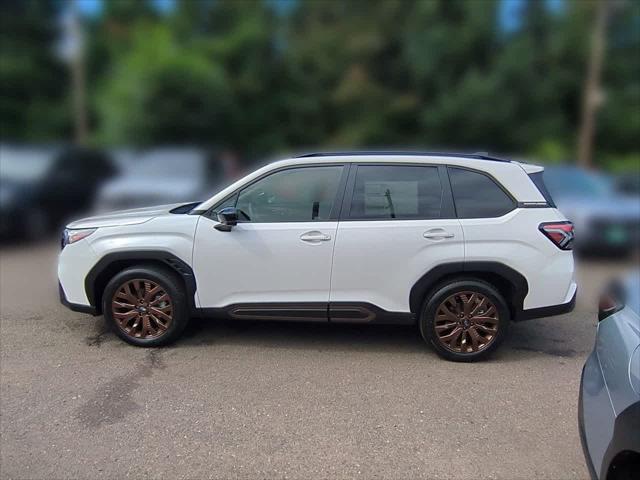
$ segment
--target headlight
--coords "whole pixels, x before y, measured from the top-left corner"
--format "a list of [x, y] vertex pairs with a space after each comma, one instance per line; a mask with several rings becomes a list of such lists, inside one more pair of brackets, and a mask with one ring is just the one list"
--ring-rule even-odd
[[90, 228], [88, 229], [65, 229], [63, 234], [62, 243], [62, 248], [67, 245], [75, 243], [87, 237], [93, 233], [98, 229], [96, 228]]

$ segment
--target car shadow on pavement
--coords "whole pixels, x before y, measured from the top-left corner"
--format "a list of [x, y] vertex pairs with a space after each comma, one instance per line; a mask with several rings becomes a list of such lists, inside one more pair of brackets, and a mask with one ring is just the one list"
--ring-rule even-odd
[[243, 321], [192, 318], [182, 338], [175, 345], [218, 345], [223, 344], [232, 345], [259, 346], [263, 348], [276, 348], [324, 351], [374, 350], [391, 351], [402, 353], [414, 353], [424, 351], [425, 346], [415, 326], [366, 325], [297, 322], [261, 321], [241, 320]]
[[[379, 352], [387, 354], [424, 354], [437, 359], [435, 351], [422, 340], [417, 326], [345, 324], [214, 319], [205, 319], [193, 317], [182, 336], [172, 347], [176, 349], [194, 347], [233, 346], [323, 352]], [[504, 362], [521, 361], [542, 356], [551, 358], [566, 359], [577, 357], [586, 357], [593, 343], [594, 321], [591, 314], [575, 312], [569, 315], [515, 323], [511, 324], [509, 334], [505, 341], [489, 360]], [[107, 325], [101, 316], [96, 321], [91, 331], [86, 331], [85, 342], [87, 346], [99, 348], [105, 343], [120, 342]], [[70, 329], [81, 331], [86, 330], [85, 320], [71, 323]]]
[[[193, 318], [176, 346], [228, 345], [255, 346], [274, 349], [291, 349], [340, 352], [355, 351], [380, 352], [402, 354], [428, 354], [436, 358], [435, 353], [422, 339], [416, 326], [315, 323], [265, 321], [241, 321]], [[511, 324], [510, 334], [502, 345], [491, 358], [503, 361], [520, 361], [526, 358], [543, 356], [563, 358], [586, 356], [592, 341], [589, 327], [582, 333], [570, 332], [576, 328], [563, 321], [563, 316], [534, 321]]]

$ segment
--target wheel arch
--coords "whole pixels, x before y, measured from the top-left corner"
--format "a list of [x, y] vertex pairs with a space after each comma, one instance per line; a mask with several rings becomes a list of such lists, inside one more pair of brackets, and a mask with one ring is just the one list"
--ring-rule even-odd
[[176, 273], [182, 282], [186, 292], [191, 313], [196, 310], [195, 302], [196, 282], [192, 268], [185, 262], [173, 254], [165, 251], [140, 251], [136, 250], [110, 253], [101, 258], [88, 273], [85, 279], [85, 290], [90, 304], [98, 314], [102, 313], [102, 295], [107, 284], [116, 274], [129, 267], [136, 265], [155, 265], [167, 268]]
[[528, 292], [528, 284], [524, 276], [512, 268], [498, 262], [453, 262], [440, 265], [426, 272], [413, 286], [410, 291], [410, 311], [418, 316], [424, 299], [439, 283], [459, 277], [473, 277], [487, 282], [494, 286], [503, 296], [509, 307], [512, 319], [518, 320], [523, 309], [524, 299]]

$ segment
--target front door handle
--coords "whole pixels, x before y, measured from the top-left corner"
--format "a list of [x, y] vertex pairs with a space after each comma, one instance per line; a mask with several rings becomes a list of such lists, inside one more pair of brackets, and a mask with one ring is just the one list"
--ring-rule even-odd
[[432, 240], [440, 240], [454, 238], [455, 235], [452, 233], [450, 233], [441, 228], [436, 228], [425, 231], [423, 235], [424, 238]]
[[311, 231], [309, 232], [303, 233], [300, 237], [301, 240], [308, 243], [317, 243], [331, 240], [331, 236], [318, 231]]

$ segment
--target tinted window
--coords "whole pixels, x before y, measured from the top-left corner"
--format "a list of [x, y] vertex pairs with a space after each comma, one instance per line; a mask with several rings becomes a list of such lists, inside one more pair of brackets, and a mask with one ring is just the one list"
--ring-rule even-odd
[[454, 197], [457, 214], [459, 218], [489, 218], [502, 216], [515, 208], [514, 201], [488, 176], [477, 172], [456, 168], [449, 168], [449, 174]]
[[270, 175], [247, 187], [239, 193], [236, 208], [242, 211], [251, 222], [258, 223], [314, 221], [322, 221], [328, 219], [335, 200], [337, 190], [343, 166], [328, 166], [326, 167], [312, 167], [284, 170]]
[[349, 214], [350, 218], [365, 219], [427, 219], [440, 218], [442, 199], [442, 188], [437, 167], [411, 166], [358, 166], [357, 171], [352, 202]]
[[538, 172], [529, 174], [529, 176], [538, 189], [545, 199], [549, 206], [555, 208], [556, 206], [550, 194], [547, 189], [544, 181], [543, 172]]

